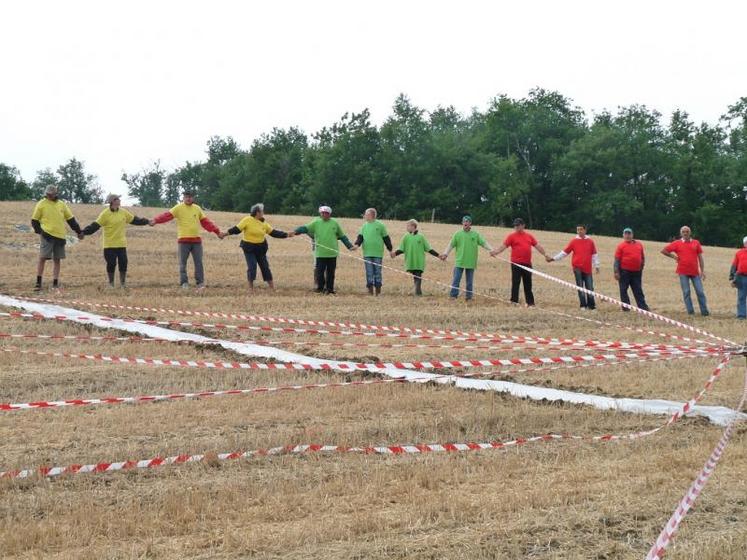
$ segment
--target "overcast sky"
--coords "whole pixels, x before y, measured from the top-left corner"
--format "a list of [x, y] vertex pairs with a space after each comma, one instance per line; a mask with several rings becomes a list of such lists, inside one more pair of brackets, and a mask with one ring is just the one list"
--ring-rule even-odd
[[168, 170], [188, 160], [204, 159], [205, 142], [212, 135], [231, 135], [243, 146], [273, 127], [299, 126], [309, 134], [334, 121], [345, 112], [369, 108], [376, 124], [388, 117], [393, 100], [401, 91], [426, 110], [449, 104], [466, 113], [473, 107], [484, 109], [493, 96], [502, 93], [521, 98], [534, 86], [561, 91], [589, 113], [639, 102], [668, 115], [675, 107], [688, 111], [694, 120], [716, 122], [730, 104], [747, 94], [747, 46], [744, 29], [747, 13], [744, 2], [592, 1], [376, 1], [158, 2], [22, 1], [3, 4], [0, 38], [0, 162], [17, 166], [25, 179], [32, 180], [39, 169], [56, 166], [73, 156], [85, 161], [88, 171], [97, 175], [105, 191], [126, 192], [119, 178], [123, 170], [133, 173], [159, 159]]

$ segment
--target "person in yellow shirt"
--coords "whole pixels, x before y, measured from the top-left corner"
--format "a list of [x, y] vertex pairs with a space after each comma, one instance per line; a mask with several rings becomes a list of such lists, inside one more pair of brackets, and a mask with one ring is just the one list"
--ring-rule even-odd
[[187, 263], [190, 253], [193, 259], [197, 289], [201, 290], [205, 288], [204, 279], [203, 254], [202, 241], [200, 235], [200, 227], [220, 237], [221, 233], [218, 227], [210, 220], [206, 216], [200, 206], [194, 203], [194, 192], [186, 190], [183, 194], [183, 201], [175, 206], [170, 210], [155, 217], [148, 223], [152, 226], [175, 219], [177, 223], [177, 232], [179, 252], [179, 262], [180, 284], [182, 288], [188, 288]]
[[53, 260], [53, 289], [59, 289], [59, 277], [61, 266], [61, 260], [65, 258], [66, 232], [65, 223], [78, 234], [78, 239], [83, 239], [83, 233], [67, 204], [59, 198], [58, 188], [54, 185], [48, 185], [45, 190], [45, 197], [36, 204], [31, 219], [31, 223], [35, 233], [40, 234], [40, 254], [38, 262], [35, 291], [40, 291], [42, 287], [42, 279], [46, 261]]
[[271, 289], [274, 289], [273, 277], [267, 258], [268, 244], [265, 236], [277, 238], [287, 238], [295, 236], [294, 232], [287, 233], [273, 228], [265, 220], [263, 204], [259, 203], [251, 207], [249, 216], [244, 217], [238, 224], [220, 235], [221, 239], [229, 235], [244, 233], [240, 245], [243, 251], [247, 265], [247, 278], [250, 291], [252, 291], [256, 278], [258, 265], [263, 279]]
[[150, 224], [148, 219], [135, 216], [127, 210], [121, 208], [120, 196], [115, 194], [109, 194], [106, 200], [108, 208], [104, 209], [94, 221], [83, 229], [84, 235], [90, 236], [103, 227], [102, 245], [109, 285], [113, 288], [115, 272], [119, 265], [120, 288], [125, 288], [128, 262], [127, 254], [126, 225], [131, 224], [141, 226]]

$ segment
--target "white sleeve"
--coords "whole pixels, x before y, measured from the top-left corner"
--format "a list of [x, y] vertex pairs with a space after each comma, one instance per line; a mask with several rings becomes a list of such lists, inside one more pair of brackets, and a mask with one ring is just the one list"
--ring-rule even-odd
[[599, 268], [600, 266], [600, 261], [598, 253], [594, 253], [592, 256], [592, 264], [594, 268]]
[[558, 261], [564, 258], [569, 254], [563, 251], [558, 252], [553, 258], [554, 261]]

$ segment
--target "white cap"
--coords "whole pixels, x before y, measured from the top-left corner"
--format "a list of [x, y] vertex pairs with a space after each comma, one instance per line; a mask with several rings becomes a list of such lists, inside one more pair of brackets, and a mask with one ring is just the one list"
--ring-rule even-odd
[[746, 244], [747, 244], [747, 237], [746, 235], [743, 239], [743, 245]]
[[323, 205], [318, 208], [319, 213], [332, 213], [332, 211], [331, 207], [324, 205]]
[[112, 193], [107, 196], [105, 200], [106, 204], [111, 204], [113, 201], [121, 199], [120, 195], [119, 195]]
[[45, 189], [45, 195], [50, 194], [54, 194], [58, 193], [58, 188], [56, 185], [52, 184], [48, 184]]

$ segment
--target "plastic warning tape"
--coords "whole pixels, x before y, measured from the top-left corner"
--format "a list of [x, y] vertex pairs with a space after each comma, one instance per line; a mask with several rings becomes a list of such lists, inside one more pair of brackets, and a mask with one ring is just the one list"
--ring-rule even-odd
[[[689, 488], [662, 530], [646, 556], [646, 560], [657, 560], [663, 557], [667, 548], [685, 517], [696, 501], [714, 472], [730, 440], [737, 425], [740, 421], [736, 413], [734, 419], [728, 424], [719, 441], [699, 473]], [[740, 401], [735, 410], [741, 411], [747, 398], [747, 374], [746, 372], [744, 389]]]
[[[278, 332], [288, 334], [314, 334], [340, 336], [432, 340], [442, 340], [458, 342], [470, 342], [504, 344], [535, 344], [542, 345], [631, 350], [653, 348], [652, 344], [615, 341], [605, 341], [549, 338], [526, 336], [503, 336], [496, 338], [477, 338], [446, 335], [430, 335], [398, 333], [347, 331], [337, 331], [322, 329], [309, 329], [290, 327], [278, 327], [213, 323], [204, 323], [181, 321], [162, 321], [138, 319], [115, 319], [102, 316], [102, 320], [112, 321], [119, 320], [125, 322], [158, 326], [195, 328], [200, 329], [204, 328], [222, 330]], [[65, 316], [45, 317], [37, 314], [20, 312], [0, 312], [0, 317], [23, 318], [46, 320], [85, 322], [91, 321], [90, 317], [83, 315], [73, 318]], [[717, 347], [694, 347], [682, 345], [654, 345], [663, 351], [676, 350], [690, 351], [692, 350], [719, 353], [724, 349]]]
[[18, 403], [0, 403], [0, 411], [11, 411], [43, 409], [81, 406], [148, 403], [176, 400], [187, 400], [221, 396], [251, 395], [326, 388], [338, 388], [400, 383], [408, 381], [404, 378], [387, 378], [385, 379], [359, 380], [347, 382], [337, 382], [295, 385], [287, 385], [244, 389], [210, 390], [196, 392], [163, 394], [159, 395], [119, 396], [113, 396], [98, 398], [85, 398], [58, 400], [46, 400]]
[[[300, 385], [291, 385], [241, 390], [227, 390], [203, 391], [196, 393], [174, 393], [166, 395], [152, 395], [129, 397], [80, 398], [56, 400], [52, 399], [21, 403], [0, 403], [0, 411], [32, 410], [73, 406], [112, 404], [135, 404], [177, 399], [194, 399], [202, 397], [262, 393], [269, 393], [281, 391], [333, 387], [339, 387], [399, 382], [432, 381], [432, 377], [419, 378], [415, 377], [388, 378], [372, 380], [347, 382]], [[511, 376], [523, 373], [531, 373], [594, 367], [608, 366], [608, 363], [596, 362], [598, 363], [581, 363], [518, 369], [513, 368], [493, 371], [472, 373], [459, 373], [458, 377], [465, 378]], [[655, 362], [688, 359], [694, 357], [689, 355], [674, 355], [660, 357], [644, 358], [635, 361], [619, 362], [622, 365], [645, 362]], [[441, 375], [436, 378], [455, 378], [455, 375]]]
[[[171, 366], [195, 368], [227, 369], [278, 370], [328, 370], [347, 371], [354, 370], [373, 371], [383, 369], [406, 369], [411, 370], [506, 366], [559, 364], [563, 363], [614, 362], [639, 359], [647, 357], [658, 357], [684, 354], [681, 352], [628, 352], [622, 353], [566, 356], [537, 356], [525, 358], [470, 359], [462, 360], [437, 360], [402, 362], [398, 361], [388, 362], [373, 362], [369, 363], [342, 361], [315, 365], [295, 362], [284, 363], [278, 362], [234, 362], [178, 359], [166, 358], [112, 356], [100, 354], [85, 354], [22, 349], [13, 347], [2, 347], [0, 351], [11, 353], [66, 358], [74, 358], [113, 363], [158, 366]], [[711, 357], [710, 354], [693, 353], [694, 357]]]
[[37, 475], [43, 477], [51, 477], [69, 474], [99, 473], [126, 470], [154, 468], [167, 465], [173, 465], [216, 460], [221, 461], [276, 455], [295, 455], [313, 452], [332, 453], [356, 453], [389, 455], [418, 454], [433, 452], [460, 452], [493, 449], [503, 449], [528, 443], [567, 440], [593, 442], [591, 443], [625, 440], [634, 440], [654, 434], [685, 416], [713, 385], [732, 356], [727, 355], [718, 365], [701, 391], [663, 424], [653, 429], [626, 434], [608, 434], [596, 436], [586, 436], [562, 434], [549, 434], [524, 438], [519, 438], [506, 442], [472, 443], [460, 443], [350, 447], [334, 445], [297, 445], [247, 451], [238, 451], [231, 453], [190, 455], [188, 454], [139, 460], [133, 460], [50, 467], [44, 466], [31, 469], [0, 471], [0, 478], [10, 479], [27, 478]]

